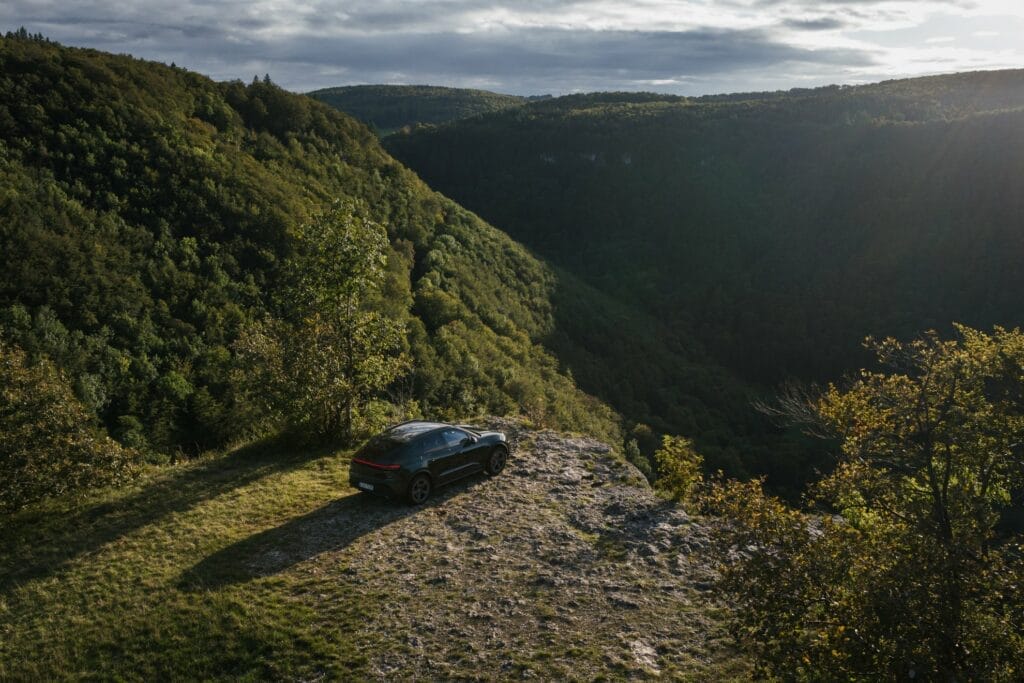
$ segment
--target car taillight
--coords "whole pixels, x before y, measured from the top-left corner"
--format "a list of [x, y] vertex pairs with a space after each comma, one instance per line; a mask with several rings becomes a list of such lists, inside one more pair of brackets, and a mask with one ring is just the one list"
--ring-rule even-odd
[[381, 464], [369, 461], [359, 458], [353, 458], [352, 462], [368, 466], [375, 469], [384, 470], [398, 470], [401, 466], [397, 464]]

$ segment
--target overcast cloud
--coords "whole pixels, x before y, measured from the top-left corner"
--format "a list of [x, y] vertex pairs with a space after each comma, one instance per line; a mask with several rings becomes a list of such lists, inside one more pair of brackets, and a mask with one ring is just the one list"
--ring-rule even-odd
[[649, 90], [686, 94], [763, 90], [837, 83], [856, 83], [910, 75], [993, 68], [1024, 67], [1024, 2], [1013, 0], [531, 0], [496, 2], [480, 0], [232, 0], [167, 2], [163, 0], [5, 0], [0, 7], [0, 29], [12, 30], [22, 26], [69, 45], [86, 46], [185, 66], [222, 80], [269, 74], [274, 81], [296, 92], [336, 85], [367, 83], [422, 83], [484, 88], [518, 94], [563, 93], [591, 90]]

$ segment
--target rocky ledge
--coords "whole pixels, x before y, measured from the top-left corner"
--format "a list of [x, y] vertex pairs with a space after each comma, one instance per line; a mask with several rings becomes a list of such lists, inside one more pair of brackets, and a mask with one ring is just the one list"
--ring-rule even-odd
[[[725, 610], [712, 589], [714, 574], [708, 528], [700, 520], [656, 496], [638, 470], [615, 455], [607, 445], [588, 438], [528, 429], [508, 420], [490, 420], [487, 427], [505, 430], [514, 446], [508, 468], [496, 478], [478, 476], [440, 491], [421, 509], [354, 493], [357, 503], [321, 520], [322, 534], [344, 534], [349, 541], [305, 566], [320, 579], [348, 581], [380, 599], [384, 606], [367, 615], [366, 632], [387, 635], [388, 647], [372, 646], [364, 654], [379, 679], [568, 679], [672, 677], [700, 679], [742, 676], [746, 668], [733, 649], [723, 624]], [[273, 573], [275, 564], [289, 559], [263, 556], [263, 573]]]

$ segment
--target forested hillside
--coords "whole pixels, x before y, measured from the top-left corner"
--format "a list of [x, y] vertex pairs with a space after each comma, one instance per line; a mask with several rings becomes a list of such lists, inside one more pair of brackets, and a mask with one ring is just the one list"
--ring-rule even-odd
[[[617, 93], [562, 97], [434, 129], [390, 136], [385, 145], [429, 183], [624, 306], [651, 315], [680, 338], [695, 340], [719, 363], [755, 385], [771, 387], [784, 379], [829, 380], [863, 365], [868, 358], [858, 342], [867, 335], [912, 336], [929, 327], [944, 329], [954, 320], [981, 327], [1024, 323], [1021, 301], [1024, 201], [1018, 187], [1024, 156], [1024, 70], [892, 81], [875, 85], [691, 99]], [[638, 387], [663, 364], [637, 348], [630, 358]], [[616, 390], [584, 381], [580, 382], [614, 403]], [[648, 404], [645, 419], [667, 416], [664, 405]], [[587, 358], [570, 354], [562, 358], [573, 370]]]
[[310, 96], [342, 111], [373, 127], [382, 134], [388, 134], [404, 127], [419, 124], [441, 124], [481, 114], [498, 111], [519, 105], [527, 101], [525, 97], [501, 94], [482, 90], [429, 86], [375, 85], [362, 85], [327, 88], [309, 92]]
[[[458, 419], [480, 413], [527, 413], [538, 421], [618, 438], [618, 419], [606, 406], [579, 391], [539, 342], [553, 331], [555, 274], [507, 236], [433, 191], [383, 151], [369, 128], [319, 102], [283, 91], [268, 81], [218, 83], [182, 69], [88, 50], [71, 49], [27, 36], [0, 38], [0, 338], [36, 363], [50, 358], [85, 409], [120, 442], [152, 455], [194, 452], [275, 429], [278, 423], [256, 409], [251, 369], [240, 363], [241, 349], [256, 349], [268, 330], [305, 329], [312, 319], [286, 295], [294, 281], [316, 281], [321, 272], [297, 272], [328, 245], [339, 225], [369, 230], [386, 227], [382, 265], [359, 302], [368, 321], [387, 319], [403, 331], [387, 367], [402, 370], [357, 407], [364, 428], [418, 413]], [[340, 214], [324, 224], [324, 212], [332, 207]]]

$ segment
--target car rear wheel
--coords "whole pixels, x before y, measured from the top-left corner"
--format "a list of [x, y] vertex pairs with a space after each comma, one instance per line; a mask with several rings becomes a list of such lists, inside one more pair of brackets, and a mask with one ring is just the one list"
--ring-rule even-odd
[[425, 502], [430, 496], [432, 489], [431, 481], [429, 476], [421, 473], [415, 476], [410, 483], [408, 491], [408, 501], [413, 505], [419, 505]]
[[485, 469], [488, 475], [494, 476], [501, 472], [504, 468], [507, 462], [508, 452], [504, 447], [500, 446], [494, 448], [489, 456]]

